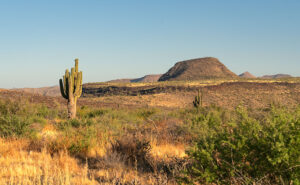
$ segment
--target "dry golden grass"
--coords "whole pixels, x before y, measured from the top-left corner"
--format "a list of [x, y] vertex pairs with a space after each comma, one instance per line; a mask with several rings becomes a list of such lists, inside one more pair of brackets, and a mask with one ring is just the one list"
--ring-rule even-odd
[[[87, 161], [83, 163], [77, 159], [71, 156], [62, 150], [51, 155], [44, 147], [40, 152], [32, 150], [30, 141], [26, 139], [4, 139], [0, 138], [0, 184], [9, 184], [20, 185], [26, 184], [30, 185], [41, 184], [46, 184], [50, 185], [59, 184], [63, 185], [96, 184], [146, 184], [176, 184], [175, 179], [170, 179], [163, 173], [159, 171], [155, 172], [146, 172], [140, 169], [136, 166], [130, 166], [126, 165], [122, 154], [113, 152], [110, 147], [104, 148], [96, 147], [91, 149], [91, 152], [85, 156], [89, 159], [95, 159], [95, 162]], [[167, 143], [159, 144], [154, 140], [150, 143], [151, 147], [150, 155], [154, 163], [161, 161], [166, 163], [171, 162], [171, 158], [182, 158], [186, 157], [184, 145]], [[57, 140], [60, 136], [58, 131], [48, 123], [44, 127], [38, 137], [47, 144], [52, 140]]]
[[29, 145], [25, 140], [10, 140], [0, 139], [0, 184], [5, 184], [22, 185], [26, 184], [30, 185], [37, 184], [42, 184], [55, 185], [60, 184], [64, 185], [79, 184], [96, 184], [96, 181], [88, 179], [88, 170], [86, 166], [79, 166], [76, 160], [68, 155], [67, 153], [61, 152], [53, 157], [43, 149], [42, 152], [35, 152], [23, 150]]
[[144, 172], [139, 170], [137, 166], [130, 166], [126, 165], [123, 157], [120, 154], [112, 152], [114, 153], [107, 153], [107, 155], [102, 158], [102, 168], [91, 170], [94, 178], [101, 184], [105, 185], [126, 184], [132, 184], [151, 185], [155, 185], [166, 184], [170, 185], [177, 184], [175, 180], [168, 178], [166, 174], [161, 173], [160, 171], [156, 172]]
[[173, 157], [179, 158], [183, 158], [187, 156], [186, 152], [185, 154], [186, 149], [184, 145], [185, 144], [176, 144], [178, 145], [170, 144], [163, 144], [157, 145], [156, 142], [151, 142], [151, 151], [150, 153], [154, 158], [159, 159], [168, 160], [171, 158], [175, 158]]
[[[275, 82], [280, 82], [275, 80], [265, 80], [257, 79], [252, 81], [253, 83], [247, 83], [241, 82], [220, 84], [222, 85], [205, 85], [202, 87], [203, 91], [203, 106], [215, 105], [228, 108], [234, 108], [239, 105], [254, 109], [259, 108], [264, 108], [273, 103], [278, 103], [287, 106], [294, 106], [298, 104], [300, 96], [300, 84], [296, 81], [289, 81], [289, 83], [272, 83]], [[88, 98], [88, 100], [93, 102], [95, 106], [99, 103], [105, 103], [109, 105], [116, 105], [134, 107], [154, 107], [177, 108], [185, 108], [192, 107], [191, 103], [197, 94], [197, 88], [193, 90], [186, 91], [182, 90], [177, 90], [148, 95], [130, 96], [117, 95], [111, 96], [103, 96], [95, 98]], [[196, 82], [186, 82], [186, 86], [191, 85], [200, 86]], [[206, 81], [212, 84], [213, 81], [210, 82]], [[245, 82], [251, 81], [249, 80]]]
[[48, 124], [44, 126], [40, 133], [37, 134], [37, 137], [40, 139], [45, 140], [49, 140], [51, 141], [56, 139], [59, 135], [59, 134], [52, 124]]
[[[189, 106], [190, 104], [186, 99], [186, 98], [190, 98], [182, 94], [178, 95], [178, 94], [161, 93], [159, 94], [148, 95], [138, 96], [105, 96], [97, 98], [93, 98], [96, 103], [97, 101], [106, 103], [115, 104], [121, 103], [123, 105], [130, 105], [134, 106], [137, 105], [144, 106], [161, 107], [176, 108]], [[181, 96], [181, 98], [178, 97]]]

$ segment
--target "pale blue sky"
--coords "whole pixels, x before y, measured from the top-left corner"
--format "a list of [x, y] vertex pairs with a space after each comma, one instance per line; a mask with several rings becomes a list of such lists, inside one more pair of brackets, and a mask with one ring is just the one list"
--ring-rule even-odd
[[84, 74], [84, 82], [92, 82], [105, 81], [118, 78], [131, 78], [140, 77], [146, 74], [155, 74], [164, 73], [178, 61], [194, 58], [209, 56], [218, 57], [229, 69], [238, 74], [247, 71], [259, 76], [265, 74], [286, 73], [300, 77], [300, 0], [294, 0], [185, 0], [53, 0], [49, 1], [43, 0], [0, 0], [0, 88], [29, 87], [38, 87], [56, 85], [66, 69], [74, 65], [73, 59], [78, 57], [81, 70]]

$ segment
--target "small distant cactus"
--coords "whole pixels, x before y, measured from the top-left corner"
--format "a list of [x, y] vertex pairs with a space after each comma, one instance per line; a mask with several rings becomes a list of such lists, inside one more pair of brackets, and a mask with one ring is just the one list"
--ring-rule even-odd
[[198, 109], [199, 108], [203, 106], [203, 94], [202, 90], [201, 93], [199, 89], [198, 91], [198, 95], [196, 96], [195, 97], [195, 98], [193, 102], [194, 107]]
[[61, 94], [62, 96], [63, 97], [68, 100], [68, 117], [69, 119], [73, 119], [76, 118], [76, 109], [77, 99], [81, 96], [82, 92], [82, 71], [79, 72], [78, 69], [78, 59], [75, 59], [75, 68], [71, 68], [71, 72], [69, 72], [68, 68], [65, 72], [65, 74], [62, 79], [59, 80]]

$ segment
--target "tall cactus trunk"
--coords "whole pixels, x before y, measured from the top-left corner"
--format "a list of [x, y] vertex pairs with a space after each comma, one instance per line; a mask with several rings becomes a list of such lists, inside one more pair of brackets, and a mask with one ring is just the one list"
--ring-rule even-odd
[[60, 81], [59, 80], [61, 93], [64, 98], [68, 100], [68, 105], [67, 103], [68, 109], [68, 118], [71, 119], [77, 118], [76, 117], [76, 109], [77, 99], [81, 96], [82, 92], [82, 74], [81, 70], [79, 73], [78, 68], [78, 59], [75, 59], [75, 68], [72, 68], [70, 73], [67, 69], [64, 76]]
[[74, 98], [70, 98], [72, 99], [68, 100], [67, 108], [68, 110], [68, 118], [71, 119], [77, 118], [76, 117], [76, 113], [77, 101], [74, 100]]

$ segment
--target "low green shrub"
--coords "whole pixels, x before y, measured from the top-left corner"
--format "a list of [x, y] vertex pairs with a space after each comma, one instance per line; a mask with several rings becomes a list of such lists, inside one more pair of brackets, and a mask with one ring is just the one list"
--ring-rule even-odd
[[104, 115], [104, 114], [109, 112], [109, 109], [93, 109], [86, 106], [82, 106], [77, 110], [77, 114], [79, 118], [94, 118], [99, 117]]
[[299, 184], [300, 174], [300, 110], [290, 111], [283, 109], [272, 108], [265, 118], [259, 120], [249, 117], [245, 110], [238, 108], [236, 112], [235, 119], [227, 122], [223, 122], [219, 115], [210, 116], [211, 113], [201, 117], [197, 120], [197, 124], [200, 124], [208, 134], [203, 135], [199, 137], [194, 147], [188, 151], [188, 157], [192, 160], [192, 164], [186, 169], [183, 176], [180, 181], [186, 183], [196, 183], [205, 184], [209, 183], [222, 184]]
[[137, 112], [137, 114], [140, 118], [145, 119], [149, 118], [149, 117], [157, 112], [157, 110], [152, 108], [153, 109], [142, 109]]
[[6, 115], [0, 117], [0, 136], [3, 137], [11, 137], [18, 136], [16, 137], [23, 136], [30, 133], [31, 131], [30, 127], [29, 127], [31, 123], [26, 119], [13, 115]]
[[59, 113], [58, 115], [58, 110], [56, 109], [50, 109], [46, 106], [42, 105], [37, 107], [36, 108], [36, 114], [38, 117], [42, 117], [46, 119], [53, 119], [57, 117], [58, 117]]

